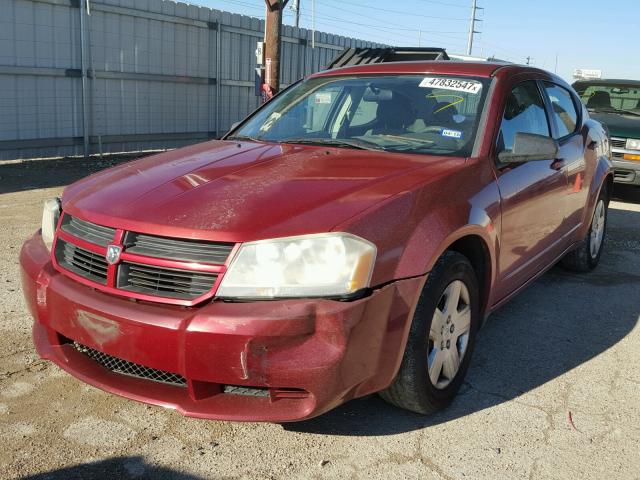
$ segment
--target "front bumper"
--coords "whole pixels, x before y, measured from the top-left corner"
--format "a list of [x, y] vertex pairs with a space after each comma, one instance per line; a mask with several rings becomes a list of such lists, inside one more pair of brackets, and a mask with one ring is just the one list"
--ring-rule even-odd
[[[36, 234], [23, 247], [20, 257], [23, 289], [27, 304], [34, 318], [33, 337], [38, 353], [80, 379], [101, 389], [136, 400], [175, 409], [188, 416], [211, 419], [284, 422], [306, 419], [323, 413], [345, 401], [383, 389], [391, 383], [399, 367], [415, 305], [426, 277], [401, 280], [376, 290], [368, 297], [352, 302], [307, 299], [245, 303], [209, 302], [202, 306], [190, 308], [135, 301], [110, 295], [80, 284], [54, 270], [40, 236]], [[113, 372], [75, 348], [73, 342], [141, 366], [182, 375], [186, 380], [186, 386], [176, 386]], [[267, 392], [266, 397], [225, 393], [225, 386], [247, 387]]]

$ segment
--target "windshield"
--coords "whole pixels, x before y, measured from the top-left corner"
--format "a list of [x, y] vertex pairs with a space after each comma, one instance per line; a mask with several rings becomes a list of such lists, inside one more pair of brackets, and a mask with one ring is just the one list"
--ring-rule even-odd
[[595, 112], [618, 113], [628, 113], [640, 115], [640, 85], [590, 84], [584, 84], [580, 85], [576, 85], [576, 89], [587, 109]]
[[323, 77], [306, 80], [273, 99], [227, 138], [232, 139], [248, 139], [271, 142], [328, 145], [351, 148], [444, 155], [468, 156], [472, 149], [487, 88], [488, 79], [441, 76], [405, 76], [345, 77]]

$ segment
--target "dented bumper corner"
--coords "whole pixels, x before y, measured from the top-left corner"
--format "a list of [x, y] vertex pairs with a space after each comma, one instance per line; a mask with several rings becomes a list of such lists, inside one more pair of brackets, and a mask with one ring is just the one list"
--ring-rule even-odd
[[[400, 365], [414, 307], [426, 277], [396, 281], [376, 290], [368, 297], [350, 302], [310, 299], [233, 303], [217, 301], [190, 308], [133, 301], [109, 295], [77, 283], [52, 269], [48, 253], [38, 234], [25, 243], [21, 253], [22, 281], [27, 304], [34, 318], [33, 337], [38, 353], [80, 379], [101, 389], [136, 400], [175, 409], [189, 416], [211, 419], [284, 422], [306, 419], [320, 414], [347, 400], [383, 389], [392, 381]], [[170, 384], [106, 368], [77, 345], [106, 354], [109, 358], [156, 371], [174, 374], [184, 379], [184, 385]]]

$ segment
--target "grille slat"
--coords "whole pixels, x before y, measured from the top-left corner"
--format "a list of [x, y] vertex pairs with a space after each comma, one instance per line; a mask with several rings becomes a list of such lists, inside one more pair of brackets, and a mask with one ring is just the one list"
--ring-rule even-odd
[[91, 267], [95, 269], [104, 271], [106, 273], [107, 269], [106, 262], [103, 266], [101, 263], [96, 263], [96, 254], [82, 249], [79, 247], [75, 247], [68, 243], [66, 243], [65, 247], [65, 255], [72, 259], [72, 261], [88, 263]]
[[90, 358], [112, 372], [143, 379], [182, 387], [186, 387], [186, 379], [179, 374], [156, 369], [138, 364], [110, 355], [75, 342], [73, 342], [73, 346], [76, 350]]
[[94, 224], [77, 218], [67, 214], [65, 214], [60, 228], [67, 233], [88, 242], [98, 245], [105, 246], [112, 242], [116, 231], [115, 229]]
[[226, 261], [234, 245], [231, 243], [217, 243], [205, 241], [179, 239], [149, 235], [132, 232], [128, 232], [125, 238], [125, 245], [128, 252], [153, 257], [163, 258], [182, 261], [191, 261], [218, 264], [224, 264]]
[[107, 277], [107, 270], [108, 266], [105, 258], [100, 255], [89, 251], [58, 238], [56, 244], [55, 254], [57, 263], [64, 268], [76, 274], [100, 284], [106, 285]]
[[626, 147], [626, 139], [620, 138], [611, 138], [611, 144], [612, 148], [625, 149]]
[[205, 294], [212, 289], [217, 278], [217, 273], [206, 273], [174, 269], [125, 262], [120, 265], [118, 275], [118, 288], [129, 291], [159, 296], [193, 299]]
[[[122, 243], [125, 251], [130, 254], [142, 256], [136, 261], [117, 263], [115, 285], [107, 282], [108, 264], [104, 253], [98, 254], [58, 237], [55, 254], [58, 264], [63, 268], [93, 282], [129, 292], [154, 296], [163, 299], [192, 300], [203, 296], [212, 291], [219, 274], [194, 270], [169, 268], [151, 264], [153, 258], [221, 265], [226, 262], [234, 246], [232, 243], [211, 242], [187, 239], [179, 239], [129, 232], [125, 232]], [[116, 229], [94, 224], [64, 213], [60, 229], [74, 237], [105, 248], [115, 241]]]

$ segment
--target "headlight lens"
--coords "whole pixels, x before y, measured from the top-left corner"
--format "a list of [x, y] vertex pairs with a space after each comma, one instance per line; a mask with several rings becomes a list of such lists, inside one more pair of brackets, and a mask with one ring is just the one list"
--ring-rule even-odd
[[45, 200], [44, 205], [42, 219], [41, 235], [46, 247], [50, 250], [52, 245], [61, 210], [60, 200], [56, 198]]
[[640, 139], [634, 139], [628, 138], [626, 144], [626, 148], [630, 150], [640, 150]]
[[249, 298], [313, 297], [341, 296], [350, 294], [369, 286], [376, 255], [376, 246], [361, 238], [345, 233], [330, 233], [292, 237], [247, 243], [243, 244], [225, 274], [217, 293], [218, 297]]

